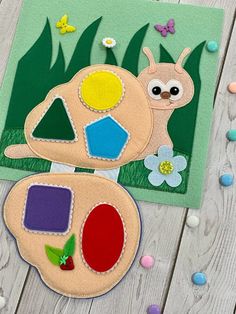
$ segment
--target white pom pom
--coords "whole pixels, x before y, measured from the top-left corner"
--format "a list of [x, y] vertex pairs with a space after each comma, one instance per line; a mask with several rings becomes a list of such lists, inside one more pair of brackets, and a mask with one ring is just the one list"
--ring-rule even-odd
[[4, 308], [6, 303], [6, 301], [4, 297], [0, 296], [0, 309]]

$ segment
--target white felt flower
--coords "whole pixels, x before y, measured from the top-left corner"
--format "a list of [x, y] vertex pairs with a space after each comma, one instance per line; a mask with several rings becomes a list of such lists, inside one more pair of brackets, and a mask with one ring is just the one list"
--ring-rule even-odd
[[103, 46], [105, 46], [107, 48], [112, 48], [116, 46], [116, 40], [112, 38], [108, 37], [107, 37], [103, 39], [102, 42]]
[[149, 182], [154, 186], [159, 186], [165, 181], [171, 187], [176, 187], [180, 185], [182, 181], [182, 176], [178, 173], [182, 171], [187, 167], [187, 163], [186, 159], [182, 156], [177, 156], [173, 157], [173, 150], [168, 146], [161, 146], [158, 151], [158, 156], [152, 155], [147, 156], [144, 161], [144, 164], [147, 169], [152, 170], [148, 177]]

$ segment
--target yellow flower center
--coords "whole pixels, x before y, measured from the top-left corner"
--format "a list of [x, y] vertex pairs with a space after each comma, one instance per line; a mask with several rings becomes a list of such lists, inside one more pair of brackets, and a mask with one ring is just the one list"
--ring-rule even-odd
[[124, 88], [123, 83], [119, 76], [114, 73], [110, 71], [103, 70], [99, 70], [91, 73], [82, 81], [80, 88], [80, 96], [83, 102], [91, 109], [97, 111], [107, 111], [112, 109], [120, 103], [123, 97], [124, 93]]
[[108, 45], [112, 44], [112, 40], [108, 39], [107, 41], [106, 39], [106, 44], [110, 44]]
[[162, 174], [167, 175], [171, 174], [173, 172], [174, 168], [173, 164], [169, 161], [164, 161], [160, 163], [159, 166], [159, 170]]

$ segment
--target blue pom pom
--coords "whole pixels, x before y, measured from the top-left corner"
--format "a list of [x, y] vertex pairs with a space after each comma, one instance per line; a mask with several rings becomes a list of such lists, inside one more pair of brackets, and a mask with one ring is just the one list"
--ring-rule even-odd
[[200, 272], [197, 272], [193, 274], [192, 277], [192, 281], [195, 285], [199, 285], [200, 286], [205, 285], [207, 281], [206, 276], [204, 273]]
[[212, 52], [217, 52], [219, 48], [218, 45], [219, 44], [215, 41], [209, 41], [207, 44], [207, 49], [208, 51], [214, 53]]
[[227, 187], [232, 185], [234, 181], [233, 175], [231, 174], [225, 174], [221, 176], [220, 179], [220, 184], [223, 186]]

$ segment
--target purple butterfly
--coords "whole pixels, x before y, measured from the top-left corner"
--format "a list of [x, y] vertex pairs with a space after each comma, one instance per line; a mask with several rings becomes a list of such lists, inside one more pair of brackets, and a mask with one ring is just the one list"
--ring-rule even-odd
[[166, 25], [164, 26], [163, 26], [159, 24], [155, 25], [154, 27], [157, 31], [161, 33], [162, 37], [167, 37], [168, 33], [174, 34], [175, 32], [175, 23], [174, 19], [170, 19]]

